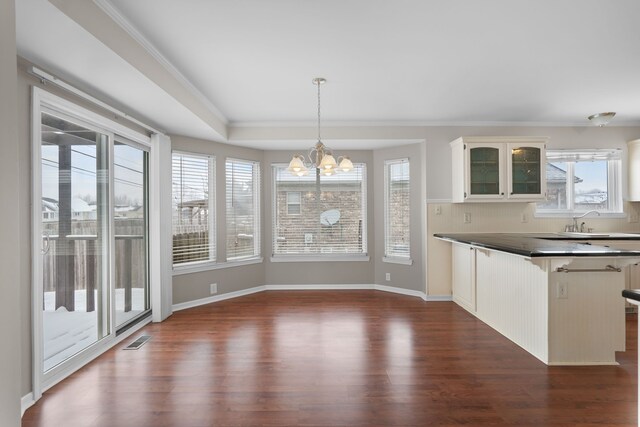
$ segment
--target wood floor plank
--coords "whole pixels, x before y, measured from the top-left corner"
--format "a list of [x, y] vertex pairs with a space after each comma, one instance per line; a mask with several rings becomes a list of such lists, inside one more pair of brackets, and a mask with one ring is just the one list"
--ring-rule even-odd
[[[177, 312], [165, 322], [146, 326], [142, 331], [46, 392], [41, 400], [24, 414], [23, 427], [76, 426], [90, 427], [151, 426], [380, 426], [471, 425], [588, 426], [592, 425], [637, 426], [637, 317], [627, 316], [627, 352], [617, 354], [620, 366], [549, 367], [451, 302], [424, 302], [415, 298], [374, 291], [271, 291]], [[137, 351], [120, 350], [141, 334], [153, 336], [150, 341]]]

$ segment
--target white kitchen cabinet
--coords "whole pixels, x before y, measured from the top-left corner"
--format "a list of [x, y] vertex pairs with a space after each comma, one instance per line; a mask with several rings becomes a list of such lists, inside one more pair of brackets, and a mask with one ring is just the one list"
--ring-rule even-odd
[[476, 312], [476, 277], [475, 266], [476, 252], [473, 246], [453, 243], [452, 246], [452, 299], [459, 305], [472, 313]]
[[450, 143], [452, 150], [452, 201], [456, 203], [465, 202], [482, 202], [533, 201], [544, 200], [546, 193], [546, 143], [549, 138], [541, 137], [461, 137]]

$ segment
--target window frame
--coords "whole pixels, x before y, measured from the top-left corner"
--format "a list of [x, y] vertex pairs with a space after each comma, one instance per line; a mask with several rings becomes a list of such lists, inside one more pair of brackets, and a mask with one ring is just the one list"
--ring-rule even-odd
[[[367, 194], [368, 190], [367, 175], [367, 163], [363, 162], [354, 162], [354, 166], [362, 166], [362, 171], [361, 192], [360, 203], [362, 214], [362, 252], [358, 253], [324, 253], [304, 254], [300, 253], [284, 254], [278, 254], [274, 253], [275, 245], [277, 237], [277, 224], [278, 206], [277, 199], [278, 195], [277, 184], [277, 169], [287, 169], [288, 164], [284, 163], [271, 163], [271, 187], [272, 191], [271, 198], [272, 209], [271, 232], [271, 262], [348, 262], [369, 261], [370, 257], [368, 253], [368, 215]], [[302, 216], [302, 191], [300, 201], [301, 211], [297, 216]], [[310, 173], [315, 173], [314, 168], [310, 168]], [[322, 176], [319, 177], [320, 181], [322, 186]]]
[[622, 158], [620, 149], [568, 149], [566, 150], [547, 150], [547, 153], [545, 165], [551, 161], [549, 154], [558, 156], [575, 157], [575, 160], [564, 160], [567, 164], [567, 209], [557, 209], [541, 208], [538, 203], [535, 204], [534, 217], [544, 218], [545, 217], [570, 218], [585, 213], [588, 209], [577, 210], [574, 208], [575, 202], [575, 191], [574, 187], [575, 167], [576, 162], [585, 162], [589, 159], [580, 159], [581, 156], [593, 156], [595, 161], [607, 161], [607, 199], [608, 205], [607, 209], [598, 210], [601, 217], [618, 218], [626, 217], [622, 194]]
[[[302, 192], [300, 191], [287, 191], [286, 198], [287, 211], [287, 215], [301, 215], [302, 213]], [[292, 203], [290, 202], [290, 198], [289, 196], [293, 193], [299, 194], [298, 195], [298, 199], [297, 203]], [[297, 206], [299, 210], [297, 213], [291, 213], [290, 211], [290, 207], [293, 206]]]
[[[206, 158], [208, 161], [208, 198], [207, 203], [209, 212], [208, 216], [209, 238], [209, 258], [205, 260], [200, 260], [181, 263], [177, 264], [173, 263], [173, 251], [174, 247], [172, 243], [172, 266], [174, 272], [184, 271], [189, 272], [194, 269], [198, 270], [203, 267], [212, 266], [217, 264], [217, 232], [216, 228], [217, 224], [216, 205], [216, 158], [214, 154], [192, 152], [183, 150], [172, 150], [171, 156], [172, 160], [172, 184], [173, 182], [173, 160], [175, 155], [189, 156], [199, 158]], [[172, 206], [172, 240], [174, 235], [173, 230], [173, 203]], [[171, 194], [173, 199], [174, 193], [172, 188]]]
[[[229, 248], [225, 246], [226, 254], [226, 263], [236, 263], [254, 260], [261, 259], [262, 251], [261, 236], [262, 230], [260, 217], [261, 213], [260, 205], [261, 199], [261, 165], [259, 161], [242, 159], [231, 157], [225, 158], [225, 192], [228, 184], [227, 166], [229, 162], [238, 163], [243, 163], [252, 166], [253, 184], [253, 201], [254, 233], [253, 242], [254, 249], [252, 254], [248, 256], [235, 257], [231, 259], [229, 257]], [[225, 194], [225, 242], [227, 242], [229, 227], [229, 217], [228, 212], [229, 208], [228, 201], [228, 194]]]
[[[408, 201], [409, 205], [409, 209], [411, 209], [411, 172], [410, 159], [407, 157], [403, 158], [391, 159], [384, 160], [384, 178], [383, 208], [384, 214], [383, 219], [384, 241], [383, 249], [384, 253], [382, 258], [382, 262], [406, 265], [412, 265], [413, 261], [411, 257], [411, 238], [409, 238], [408, 250], [406, 255], [391, 254], [387, 252], [389, 244], [390, 232], [390, 203], [391, 191], [390, 170], [392, 166], [405, 163], [409, 165]], [[411, 228], [411, 219], [409, 216], [409, 236]]]

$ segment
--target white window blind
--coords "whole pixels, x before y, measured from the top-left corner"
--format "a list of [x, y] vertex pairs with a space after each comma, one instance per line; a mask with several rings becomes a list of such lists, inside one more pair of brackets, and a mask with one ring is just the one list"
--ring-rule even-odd
[[384, 215], [385, 257], [408, 259], [410, 258], [410, 174], [409, 159], [399, 159], [385, 161], [384, 180], [385, 189], [384, 198]]
[[215, 250], [214, 193], [214, 158], [209, 156], [174, 152], [172, 158], [172, 201], [173, 261], [174, 265], [180, 264], [215, 260], [216, 256]]
[[227, 159], [225, 164], [226, 172], [226, 212], [227, 234], [227, 260], [237, 260], [260, 256], [260, 227], [259, 223], [260, 213], [259, 197], [260, 193], [260, 168], [258, 162], [231, 159]]
[[[366, 225], [366, 164], [355, 164], [352, 171], [331, 176], [319, 176], [312, 167], [309, 175], [301, 177], [294, 176], [287, 170], [287, 165], [273, 165], [274, 189], [273, 236], [273, 255], [312, 255], [367, 254]], [[295, 208], [296, 214], [292, 214], [292, 201], [299, 202], [299, 208]], [[300, 193], [299, 201], [292, 199], [294, 193]]]

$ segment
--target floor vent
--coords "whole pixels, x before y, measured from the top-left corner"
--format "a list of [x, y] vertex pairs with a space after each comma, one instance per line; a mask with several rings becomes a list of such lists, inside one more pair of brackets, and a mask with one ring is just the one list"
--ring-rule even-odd
[[152, 338], [149, 336], [144, 335], [142, 336], [141, 336], [133, 342], [124, 348], [123, 350], [136, 350], [138, 349], [148, 341]]

